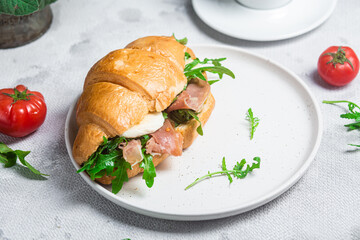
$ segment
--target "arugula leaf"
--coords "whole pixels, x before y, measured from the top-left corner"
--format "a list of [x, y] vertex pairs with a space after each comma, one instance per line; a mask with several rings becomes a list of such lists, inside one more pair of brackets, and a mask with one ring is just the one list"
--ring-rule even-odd
[[246, 169], [243, 171], [242, 169], [245, 164], [246, 164], [246, 160], [244, 159], [239, 163], [236, 164], [233, 169], [235, 172], [233, 173], [236, 178], [242, 179], [246, 177], [249, 172], [252, 172], [253, 169], [260, 168], [260, 158], [258, 157], [256, 157], [252, 159], [256, 162], [251, 164], [253, 165], [247, 165]]
[[354, 122], [356, 123], [352, 123], [344, 125], [346, 127], [348, 127], [348, 131], [355, 130], [359, 130], [360, 128], [360, 122]]
[[350, 119], [355, 119], [356, 121], [360, 121], [360, 113], [358, 112], [354, 112], [356, 113], [348, 112], [350, 113], [342, 114], [340, 116], [341, 118]]
[[168, 118], [168, 114], [164, 111], [162, 113], [164, 119], [167, 119]]
[[222, 78], [222, 74], [225, 74], [233, 78], [235, 78], [235, 76], [232, 71], [222, 66], [207, 66], [203, 67], [200, 67], [186, 71], [187, 72], [184, 72], [185, 75], [189, 80], [197, 77], [201, 79], [205, 78], [205, 77], [202, 72], [206, 72], [205, 71], [214, 73], [219, 74], [219, 78], [221, 79]]
[[[87, 171], [93, 181], [95, 178], [99, 178], [104, 176], [105, 174], [110, 175], [114, 172], [115, 163], [118, 158], [122, 158], [122, 152], [119, 150], [115, 150], [107, 154], [100, 154], [97, 156], [96, 163], [93, 167], [87, 170]], [[98, 173], [102, 172], [101, 173], [101, 174]]]
[[233, 181], [232, 177], [231, 176], [227, 171], [228, 171], [227, 167], [226, 166], [225, 157], [223, 157], [222, 162], [222, 170], [225, 171], [226, 171], [226, 174], [228, 177], [229, 182], [232, 183]]
[[4, 165], [4, 167], [8, 168], [14, 166], [16, 164], [17, 156], [14, 152], [9, 152], [7, 153], [0, 153], [0, 163], [1, 161]]
[[16, 163], [18, 157], [19, 161], [31, 171], [35, 174], [45, 176], [50, 176], [42, 173], [36, 169], [29, 163], [25, 160], [25, 158], [30, 152], [31, 151], [13, 150], [4, 144], [5, 143], [0, 142], [0, 162], [3, 163], [6, 168], [14, 166]]
[[183, 45], [186, 45], [188, 41], [189, 40], [185, 37], [181, 39], [178, 39], [176, 38], [174, 32], [172, 36], [174, 37], [176, 41]]
[[147, 186], [150, 188], [152, 187], [154, 183], [154, 179], [156, 176], [156, 172], [155, 167], [153, 161], [153, 157], [149, 154], [145, 153], [145, 151], [147, 150], [143, 149], [143, 160], [140, 164], [140, 168], [143, 168], [144, 170], [143, 177], [142, 177], [145, 181]]
[[185, 53], [185, 60], [192, 58], [191, 57], [190, 53], [186, 52]]
[[154, 183], [154, 179], [156, 176], [156, 170], [153, 162], [153, 158], [152, 155], [146, 153], [146, 144], [149, 139], [150, 139], [149, 135], [144, 135], [141, 140], [142, 147], [142, 151], [143, 159], [140, 164], [139, 167], [144, 169], [142, 179], [144, 179], [147, 186], [150, 188], [152, 187]]
[[16, 163], [17, 157], [16, 153], [14, 153], [12, 149], [11, 149], [7, 146], [4, 144], [0, 142], [0, 162], [4, 163], [4, 167], [6, 167], [6, 168], [14, 166]]
[[210, 80], [208, 81], [209, 85], [211, 85], [221, 80]]
[[246, 118], [251, 123], [250, 134], [250, 140], [252, 140], [257, 127], [258, 127], [259, 123], [260, 120], [256, 117], [254, 117], [253, 113], [251, 108], [249, 108], [247, 113]]
[[[184, 71], [188, 71], [190, 70], [197, 65], [204, 65], [210, 62], [211, 63], [215, 66], [221, 66], [221, 62], [226, 60], [226, 58], [210, 59], [206, 58], [202, 61], [197, 58], [191, 62], [185, 65]], [[191, 57], [190, 54], [187, 56]]]
[[123, 161], [118, 161], [116, 164], [117, 170], [114, 171], [111, 175], [111, 176], [115, 176], [115, 179], [112, 180], [112, 191], [115, 195], [116, 194], [122, 189], [123, 183], [128, 181], [129, 179], [127, 173], [127, 169], [131, 169], [131, 164], [123, 159]]
[[[360, 112], [355, 110], [356, 107], [359, 111], [360, 109], [360, 107], [356, 104], [352, 102], [346, 100], [342, 100], [332, 101], [325, 100], [322, 102], [328, 104], [343, 103], [347, 103], [348, 105], [349, 112], [344, 114], [341, 114], [340, 117], [346, 119], [354, 119], [355, 121], [356, 122], [344, 125], [344, 126], [348, 128], [348, 131], [356, 130], [360, 130]], [[347, 144], [351, 146], [360, 147], [360, 145], [351, 144]]]
[[0, 1], [0, 14], [8, 14], [12, 15], [19, 16], [27, 15], [42, 9], [46, 6], [56, 1], [57, 0], [7, 0], [5, 1]]
[[145, 148], [147, 142], [150, 138], [150, 136], [148, 135], [143, 135], [140, 139], [142, 146], [142, 148]]
[[14, 151], [15, 153], [18, 157], [21, 163], [29, 169], [34, 173], [38, 175], [46, 176], [50, 176], [49, 175], [41, 173], [41, 172], [36, 169], [29, 163], [25, 160], [25, 158], [30, 152], [31, 151], [26, 151], [16, 150]]
[[248, 164], [245, 170], [242, 170], [246, 163], [246, 159], [242, 159], [240, 163], [239, 162], [234, 166], [232, 170], [230, 170], [226, 169], [225, 157], [223, 157], [222, 164], [222, 171], [210, 172], [207, 174], [197, 179], [185, 188], [185, 190], [187, 190], [196, 184], [205, 179], [210, 178], [215, 175], [227, 175], [228, 177], [229, 182], [232, 183], [233, 179], [230, 175], [231, 174], [234, 176], [239, 179], [243, 179], [244, 178], [251, 172], [255, 169], [260, 168], [260, 161], [261, 161], [259, 157], [255, 157], [253, 158], [254, 162], [250, 165]]
[[347, 145], [358, 147], [360, 148], [360, 145], [350, 144]]
[[194, 111], [189, 110], [188, 112], [199, 124], [199, 125], [196, 130], [199, 135], [202, 136], [203, 136], [202, 124], [198, 117]]
[[[211, 59], [206, 58], [202, 61], [197, 58], [191, 62], [187, 64], [186, 65], [184, 69], [184, 73], [188, 80], [189, 82], [191, 79], [198, 78], [205, 81], [206, 81], [206, 79], [203, 73], [204, 72], [209, 72], [213, 73], [218, 74], [219, 78], [220, 79], [222, 79], [223, 75], [225, 74], [233, 78], [235, 78], [235, 76], [233, 72], [227, 68], [221, 65], [222, 60], [223, 61], [227, 59], [225, 58]], [[211, 64], [214, 66], [202, 66], [200, 65]], [[212, 84], [218, 81], [220, 80], [215, 80], [214, 80], [210, 82]], [[185, 59], [187, 59], [190, 57], [185, 54]]]

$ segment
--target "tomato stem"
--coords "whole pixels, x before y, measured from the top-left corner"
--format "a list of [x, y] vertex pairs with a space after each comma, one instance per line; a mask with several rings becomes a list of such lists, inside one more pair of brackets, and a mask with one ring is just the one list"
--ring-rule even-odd
[[323, 54], [324, 55], [328, 55], [332, 57], [332, 60], [326, 63], [327, 64], [332, 63], [334, 67], [335, 68], [336, 68], [336, 64], [342, 64], [342, 66], [345, 62], [349, 63], [353, 71], [354, 69], [353, 64], [351, 62], [347, 57], [346, 59], [346, 54], [345, 50], [342, 49], [340, 45], [336, 53], [333, 53], [331, 52]]
[[18, 89], [14, 88], [14, 94], [4, 93], [3, 94], [12, 98], [13, 98], [13, 103], [11, 104], [13, 104], [20, 100], [29, 101], [30, 99], [29, 95], [30, 96], [34, 95], [35, 94], [27, 93], [28, 88], [27, 90], [27, 88], [23, 91], [20, 92]]

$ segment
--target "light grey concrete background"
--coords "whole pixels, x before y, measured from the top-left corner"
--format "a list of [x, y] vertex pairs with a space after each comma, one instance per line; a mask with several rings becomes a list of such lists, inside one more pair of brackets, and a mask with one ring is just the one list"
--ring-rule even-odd
[[[125, 210], [102, 197], [86, 185], [74, 169], [67, 154], [64, 141], [64, 125], [66, 114], [70, 105], [81, 91], [85, 75], [94, 62], [112, 50], [120, 48], [136, 38], [148, 35], [168, 35], [175, 33], [179, 36], [187, 36], [190, 44], [226, 44], [241, 47], [275, 60], [298, 74], [314, 93], [320, 103], [322, 99], [346, 99], [360, 103], [360, 76], [346, 87], [334, 88], [323, 83], [316, 73], [317, 58], [330, 45], [348, 45], [360, 54], [360, 3], [356, 0], [340, 0], [332, 16], [320, 27], [306, 34], [292, 39], [274, 42], [251, 42], [227, 37], [207, 27], [195, 14], [189, 0], [102, 0], [60, 0], [52, 6], [54, 18], [51, 28], [43, 37], [32, 43], [22, 47], [0, 51], [0, 88], [12, 87], [18, 84], [23, 84], [44, 94], [48, 107], [47, 121], [36, 133], [22, 139], [16, 139], [0, 135], [0, 140], [15, 149], [31, 150], [28, 160], [36, 167], [51, 175], [47, 180], [36, 179], [25, 169], [19, 166], [9, 169], [0, 168], [0, 239], [120, 239], [124, 238], [139, 239], [360, 239], [360, 151], [353, 150], [347, 143], [360, 143], [359, 132], [347, 132], [343, 125], [347, 123], [338, 117], [346, 108], [320, 104], [324, 119], [324, 131], [323, 140], [315, 160], [303, 178], [287, 192], [275, 200], [257, 209], [244, 214], [219, 220], [195, 222], [180, 222], [154, 219]], [[283, 115], [291, 120], [294, 116]]]

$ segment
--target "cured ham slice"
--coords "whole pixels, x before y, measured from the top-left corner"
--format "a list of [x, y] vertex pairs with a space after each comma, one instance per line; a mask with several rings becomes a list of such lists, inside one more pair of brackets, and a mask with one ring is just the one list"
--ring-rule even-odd
[[166, 119], [163, 126], [155, 132], [151, 134], [150, 133], [151, 137], [148, 141], [146, 145], [146, 152], [149, 154], [155, 155], [160, 154], [168, 154], [176, 156], [181, 156], [182, 152], [183, 138], [181, 134], [176, 132], [171, 123], [169, 119]]
[[190, 109], [196, 111], [194, 112], [199, 112], [201, 109], [209, 94], [210, 90], [210, 86], [208, 82], [198, 79], [197, 80], [190, 82], [185, 90], [177, 97], [176, 101], [172, 103], [168, 109], [166, 110], [168, 113], [176, 110], [183, 109]]
[[141, 161], [142, 161], [143, 157], [141, 150], [141, 141], [139, 140], [131, 140], [131, 141], [126, 144], [128, 145], [122, 146], [124, 145], [120, 145], [119, 148], [122, 148], [123, 152], [123, 156], [125, 160], [131, 164], [132, 166], [137, 163]]

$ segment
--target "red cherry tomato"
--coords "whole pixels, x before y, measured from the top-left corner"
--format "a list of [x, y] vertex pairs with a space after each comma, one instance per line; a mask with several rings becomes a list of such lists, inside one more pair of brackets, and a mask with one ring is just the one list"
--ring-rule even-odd
[[0, 92], [0, 132], [7, 135], [15, 137], [22, 137], [27, 135], [33, 132], [40, 127], [43, 123], [45, 119], [47, 110], [43, 95], [41, 93], [33, 91], [29, 91], [24, 85], [19, 85], [15, 88], [1, 89]]
[[359, 60], [357, 56], [353, 50], [349, 47], [335, 46], [331, 46], [322, 53], [319, 58], [318, 63], [318, 72], [322, 79], [328, 83], [334, 86], [343, 86], [349, 83], [355, 78], [359, 71]]

